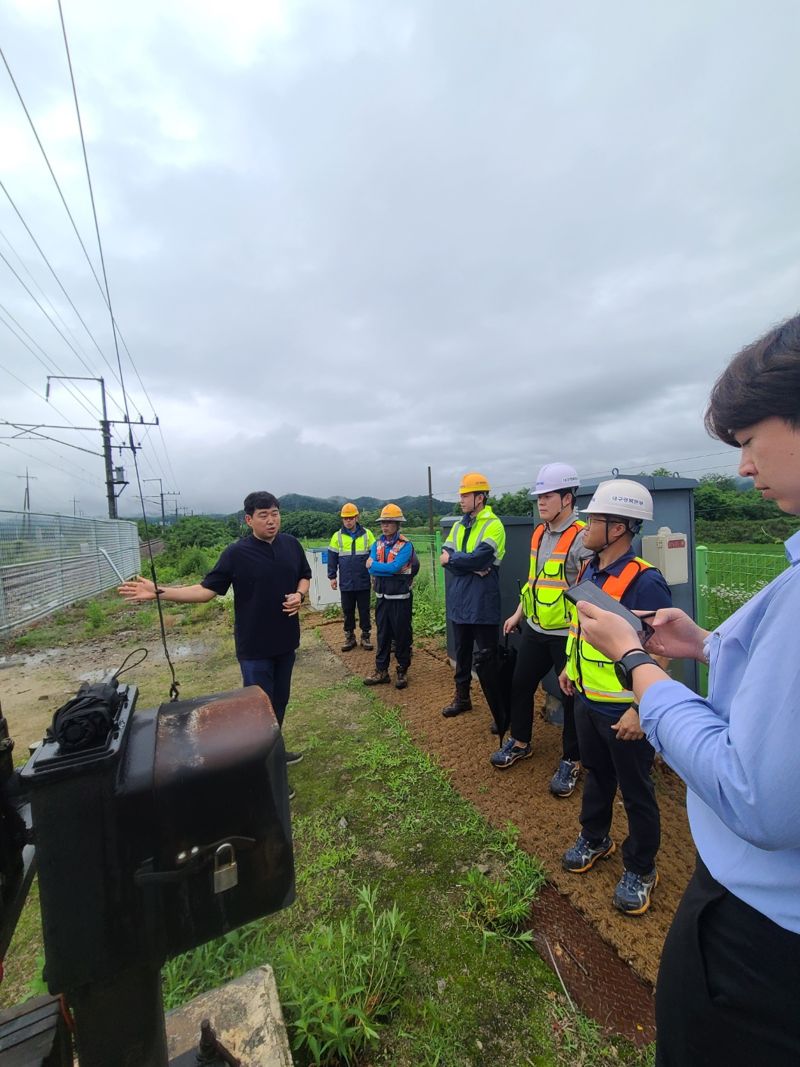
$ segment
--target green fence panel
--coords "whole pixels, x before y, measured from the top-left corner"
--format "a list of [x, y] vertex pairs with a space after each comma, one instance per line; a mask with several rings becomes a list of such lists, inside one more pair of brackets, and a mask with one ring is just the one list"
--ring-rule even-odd
[[770, 555], [759, 553], [716, 551], [709, 549], [707, 557], [707, 572], [705, 586], [706, 619], [705, 628], [713, 630], [745, 603], [756, 593], [786, 569], [788, 562], [785, 555]]

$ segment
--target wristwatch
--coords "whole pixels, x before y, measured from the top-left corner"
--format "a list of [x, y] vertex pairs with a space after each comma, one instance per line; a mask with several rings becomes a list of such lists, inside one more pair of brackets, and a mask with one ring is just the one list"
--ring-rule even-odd
[[306, 594], [303, 592], [298, 591], [301, 599], [301, 603], [303, 603], [304, 602], [306, 598]]
[[614, 664], [614, 668], [617, 679], [624, 689], [629, 690], [632, 686], [632, 677], [634, 669], [639, 666], [645, 664], [651, 664], [656, 665], [654, 659], [646, 652], [642, 649], [635, 649], [627, 652], [617, 661]]

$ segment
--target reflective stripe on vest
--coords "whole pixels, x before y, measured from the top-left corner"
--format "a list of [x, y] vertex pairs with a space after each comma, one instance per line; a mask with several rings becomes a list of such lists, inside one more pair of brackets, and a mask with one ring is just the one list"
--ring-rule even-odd
[[[485, 537], [488, 526], [494, 521], [500, 521], [493, 515], [481, 522], [479, 526], [465, 527], [463, 519], [459, 519], [454, 525], [443, 547], [450, 545], [457, 551], [472, 551], [485, 539], [494, 549], [495, 557], [491, 565], [499, 567], [500, 563], [498, 556], [498, 546], [494, 538]], [[466, 538], [473, 530], [477, 530], [477, 537], [472, 545], [467, 549], [462, 548]], [[460, 529], [463, 533], [460, 547], [458, 543], [458, 533]]]
[[[599, 703], [628, 703], [634, 701], [634, 694], [621, 686], [616, 677], [613, 662], [588, 643], [581, 635], [576, 608], [572, 607], [573, 616], [567, 641], [568, 675], [587, 699]], [[627, 563], [618, 575], [606, 577], [600, 588], [619, 602], [643, 571], [652, 567], [651, 563], [637, 557]]]
[[[370, 548], [367, 531], [355, 538], [350, 538], [351, 542], [351, 546], [350, 550], [351, 554], [364, 555], [368, 554]], [[335, 536], [338, 542], [338, 547], [340, 554], [344, 551], [344, 535], [342, 530], [339, 530]], [[358, 541], [363, 541], [363, 547], [358, 548]]]
[[544, 630], [564, 629], [569, 626], [571, 617], [569, 606], [563, 595], [569, 584], [566, 578], [566, 563], [569, 552], [578, 536], [587, 524], [577, 519], [562, 532], [549, 559], [543, 564], [542, 569], [538, 569], [538, 552], [546, 528], [543, 523], [536, 527], [531, 538], [530, 564], [527, 584], [522, 589], [520, 597], [525, 615]]
[[[387, 542], [382, 539], [378, 539], [377, 543], [376, 554], [378, 562], [383, 563], [391, 563], [396, 559], [403, 546], [410, 542], [401, 535], [399, 535], [386, 553]], [[411, 573], [411, 560], [397, 573], [404, 575]]]

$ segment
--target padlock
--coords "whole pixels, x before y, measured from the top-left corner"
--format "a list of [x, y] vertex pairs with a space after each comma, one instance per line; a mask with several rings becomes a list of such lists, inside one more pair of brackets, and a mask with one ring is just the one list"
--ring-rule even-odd
[[214, 860], [213, 885], [215, 894], [222, 893], [238, 885], [238, 869], [233, 846], [229, 843], [224, 843], [216, 849]]

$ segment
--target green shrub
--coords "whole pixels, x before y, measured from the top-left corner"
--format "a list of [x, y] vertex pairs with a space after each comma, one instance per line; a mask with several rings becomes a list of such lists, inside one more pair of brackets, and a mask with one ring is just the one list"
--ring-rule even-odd
[[280, 978], [282, 1001], [289, 1017], [293, 1047], [309, 1055], [315, 1065], [344, 1063], [350, 1065], [363, 1050], [378, 1043], [380, 1023], [389, 1017], [399, 1004], [407, 972], [407, 947], [413, 930], [396, 905], [381, 911], [377, 911], [377, 890], [366, 885], [358, 890], [359, 904], [340, 924], [317, 924], [303, 936], [299, 944], [288, 945], [276, 963]]
[[185, 549], [181, 552], [173, 566], [173, 570], [178, 578], [182, 578], [196, 574], [205, 574], [210, 570], [215, 561], [210, 559], [207, 551], [197, 545]]
[[[413, 606], [412, 613], [414, 634], [418, 636], [431, 636], [446, 633], [445, 605], [441, 585], [434, 586], [433, 581], [429, 574], [421, 571], [414, 583], [413, 594]], [[444, 582], [443, 573], [439, 579], [440, 584]]]
[[105, 614], [102, 606], [96, 601], [91, 601], [86, 604], [86, 631], [90, 632], [98, 630], [102, 627], [105, 620]]
[[503, 877], [492, 878], [475, 868], [467, 875], [465, 904], [467, 917], [483, 929], [484, 941], [498, 937], [531, 946], [532, 933], [522, 929], [529, 918], [531, 903], [545, 882], [545, 872], [540, 862], [518, 848], [516, 841], [517, 833], [512, 826], [505, 831], [498, 847], [498, 853], [505, 860]]

